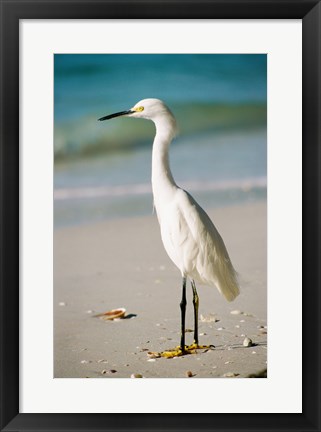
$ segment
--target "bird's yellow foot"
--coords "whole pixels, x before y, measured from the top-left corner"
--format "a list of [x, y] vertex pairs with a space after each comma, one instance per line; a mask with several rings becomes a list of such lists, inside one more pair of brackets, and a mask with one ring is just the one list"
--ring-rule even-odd
[[190, 354], [196, 354], [198, 349], [203, 349], [207, 350], [212, 349], [215, 347], [212, 345], [207, 346], [194, 343], [190, 345], [185, 347], [183, 351], [180, 346], [178, 346], [174, 349], [168, 350], [161, 352], [148, 352], [148, 356], [152, 358], [157, 358], [161, 357], [168, 358], [172, 358]]
[[161, 357], [170, 358], [178, 357], [184, 355], [186, 352], [181, 349], [181, 347], [177, 346], [179, 347], [177, 347], [173, 349], [164, 351], [159, 353]]
[[214, 349], [216, 347], [213, 345], [200, 345], [194, 342], [192, 342], [194, 343], [190, 345], [186, 348], [189, 350], [190, 350], [194, 351], [199, 349], [206, 350]]
[[[188, 352], [183, 351], [180, 346], [177, 346], [176, 348], [168, 350], [161, 352], [149, 352], [147, 353], [150, 358], [157, 358], [161, 357], [170, 358], [178, 357], [183, 355]], [[187, 348], [188, 347], [184, 348], [187, 349]]]

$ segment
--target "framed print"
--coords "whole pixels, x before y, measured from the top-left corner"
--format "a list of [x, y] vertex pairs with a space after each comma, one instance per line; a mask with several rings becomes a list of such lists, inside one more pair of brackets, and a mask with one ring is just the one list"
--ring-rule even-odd
[[206, 430], [318, 430], [320, 362], [318, 343], [320, 336], [319, 232], [320, 58], [320, 5], [318, 1], [232, 3], [160, 2], [18, 2], [1, 0], [2, 34], [1, 45], [1, 328], [1, 430]]

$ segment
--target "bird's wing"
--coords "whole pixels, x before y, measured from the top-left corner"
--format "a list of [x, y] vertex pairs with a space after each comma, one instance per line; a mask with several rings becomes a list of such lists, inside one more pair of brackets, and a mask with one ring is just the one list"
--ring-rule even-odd
[[189, 193], [181, 189], [178, 193], [177, 203], [180, 214], [180, 226], [176, 236], [181, 240], [184, 238], [182, 245], [184, 263], [192, 276], [207, 284], [215, 284], [219, 290], [228, 300], [232, 300], [238, 295], [239, 291], [236, 272], [233, 267], [223, 240], [210, 218]]
[[190, 256], [196, 256], [198, 251], [195, 248], [195, 244], [191, 243], [192, 238], [190, 235], [188, 226], [184, 217], [178, 205], [172, 202], [172, 203], [164, 208], [161, 217], [158, 215], [160, 224], [162, 240], [167, 253], [176, 266], [181, 270], [182, 275], [186, 275], [187, 271], [186, 262], [186, 251], [188, 250]]

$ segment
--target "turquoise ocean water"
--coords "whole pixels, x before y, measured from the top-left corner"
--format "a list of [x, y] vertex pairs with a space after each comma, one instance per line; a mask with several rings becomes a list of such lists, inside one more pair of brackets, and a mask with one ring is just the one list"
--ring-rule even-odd
[[92, 222], [110, 218], [130, 217], [152, 213], [152, 201], [150, 181], [151, 173], [151, 156], [154, 127], [150, 121], [121, 118], [99, 123], [98, 118], [107, 114], [128, 109], [141, 99], [155, 97], [164, 100], [176, 116], [180, 132], [170, 148], [170, 160], [174, 177], [179, 185], [189, 190], [205, 209], [252, 201], [266, 199], [266, 140], [266, 93], [267, 92], [266, 55], [78, 55], [56, 54], [54, 61], [54, 95], [55, 129], [54, 209], [55, 227]]

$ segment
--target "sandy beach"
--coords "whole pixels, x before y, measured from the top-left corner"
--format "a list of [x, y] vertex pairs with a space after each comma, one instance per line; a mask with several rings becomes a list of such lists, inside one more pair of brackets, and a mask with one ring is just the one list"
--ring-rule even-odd
[[[188, 370], [196, 378], [224, 377], [228, 376], [240, 378], [255, 374], [267, 368], [267, 273], [266, 202], [263, 201], [207, 211], [223, 237], [234, 266], [240, 275], [241, 293], [234, 302], [228, 303], [215, 288], [198, 285], [200, 301], [200, 343], [216, 345], [213, 349], [172, 359], [161, 358], [151, 359], [147, 353], [173, 348], [180, 343], [180, 318], [181, 280], [180, 273], [167, 256], [162, 245], [156, 215], [138, 218], [111, 220], [94, 224], [56, 229], [54, 235], [54, 378], [130, 378], [132, 374], [140, 374], [146, 378], [186, 378]], [[193, 343], [193, 317], [192, 290], [188, 284], [186, 335], [186, 343]], [[120, 307], [126, 308], [126, 318], [115, 321], [105, 321], [93, 316]], [[253, 340], [253, 346], [243, 347], [245, 336]]]

